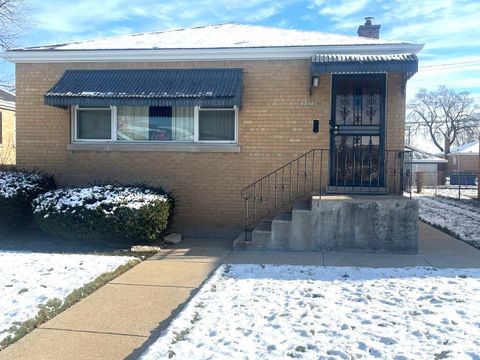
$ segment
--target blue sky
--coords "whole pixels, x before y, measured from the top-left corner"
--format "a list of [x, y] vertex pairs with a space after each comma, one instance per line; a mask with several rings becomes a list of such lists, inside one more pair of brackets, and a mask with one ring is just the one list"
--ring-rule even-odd
[[[480, 1], [448, 0], [340, 0], [336, 1], [318, 0], [305, 1], [289, 0], [270, 1], [266, 0], [173, 0], [169, 1], [129, 0], [82, 0], [78, 1], [52, 0], [28, 1], [32, 16], [32, 23], [18, 41], [20, 47], [73, 41], [115, 35], [226, 22], [235, 22], [354, 35], [365, 16], [375, 16], [375, 23], [382, 24], [381, 37], [386, 39], [403, 40], [426, 44], [420, 56], [420, 72], [409, 81], [407, 97], [411, 98], [419, 88], [433, 89], [443, 84], [456, 89], [470, 91], [480, 104]], [[2, 71], [13, 75], [13, 65], [3, 65]]]

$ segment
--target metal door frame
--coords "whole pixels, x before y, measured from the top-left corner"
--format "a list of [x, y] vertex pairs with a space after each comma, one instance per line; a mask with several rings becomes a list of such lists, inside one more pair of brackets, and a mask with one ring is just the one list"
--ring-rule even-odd
[[339, 80], [381, 80], [380, 97], [380, 129], [378, 133], [374, 132], [370, 133], [366, 132], [362, 132], [357, 134], [349, 134], [349, 136], [379, 136], [379, 161], [380, 165], [379, 172], [379, 178], [378, 187], [384, 186], [384, 175], [385, 171], [384, 166], [385, 138], [386, 116], [386, 84], [387, 78], [386, 73], [378, 73], [374, 74], [332, 74], [331, 99], [330, 138], [329, 142], [330, 146], [329, 167], [329, 179], [328, 183], [332, 186], [337, 186], [333, 183], [335, 176], [335, 136], [343, 136], [336, 133], [336, 101], [338, 85]]

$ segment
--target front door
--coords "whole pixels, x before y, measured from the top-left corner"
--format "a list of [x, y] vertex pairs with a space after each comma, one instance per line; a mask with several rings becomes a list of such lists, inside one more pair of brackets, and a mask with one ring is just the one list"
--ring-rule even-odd
[[365, 188], [384, 187], [384, 167], [383, 163], [385, 122], [385, 74], [339, 75], [333, 74], [332, 79], [332, 110], [330, 126], [330, 176], [329, 185], [334, 187]]

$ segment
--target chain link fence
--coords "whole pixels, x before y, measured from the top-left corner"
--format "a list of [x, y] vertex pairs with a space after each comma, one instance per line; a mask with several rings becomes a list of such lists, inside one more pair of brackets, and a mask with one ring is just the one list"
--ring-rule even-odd
[[428, 195], [437, 195], [455, 198], [465, 198], [478, 199], [478, 183], [480, 174], [471, 171], [465, 172], [424, 171], [412, 171], [412, 167], [406, 165], [407, 181], [405, 185], [405, 191], [408, 192], [420, 193]]

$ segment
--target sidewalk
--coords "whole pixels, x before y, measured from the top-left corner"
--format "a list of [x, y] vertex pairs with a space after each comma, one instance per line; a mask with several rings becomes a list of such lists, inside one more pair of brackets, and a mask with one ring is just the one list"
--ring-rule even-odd
[[194, 294], [195, 290], [222, 261], [230, 251], [226, 242], [213, 241], [204, 243], [197, 247], [165, 250], [138, 265], [95, 292], [4, 350], [0, 352], [0, 360], [26, 359], [31, 360], [71, 360], [78, 359], [87, 360], [137, 358], [180, 311], [184, 303]]
[[83, 359], [136, 359], [158, 337], [160, 333], [181, 310], [186, 301], [194, 295], [195, 291], [216, 267], [223, 263], [257, 263], [292, 264], [328, 266], [401, 267], [426, 266], [461, 268], [480, 268], [480, 251], [425, 224], [420, 222], [420, 254], [412, 255], [348, 252], [231, 251], [231, 241], [220, 241], [192, 240], [161, 252], [130, 270], [23, 338], [0, 353], [0, 360], [28, 359], [32, 360]]
[[480, 251], [467, 244], [448, 235], [422, 222], [419, 222], [419, 254], [364, 253], [359, 251], [324, 251], [300, 252], [278, 251], [234, 251], [226, 258], [225, 263], [285, 264], [294, 265], [341, 266], [376, 267], [406, 267], [425, 266], [443, 268], [480, 268]]

